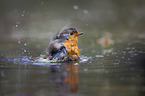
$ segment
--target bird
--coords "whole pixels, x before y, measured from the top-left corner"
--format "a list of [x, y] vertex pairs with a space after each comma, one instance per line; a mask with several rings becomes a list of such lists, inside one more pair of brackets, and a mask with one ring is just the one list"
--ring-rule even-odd
[[55, 62], [66, 61], [76, 61], [80, 59], [79, 53], [80, 53], [79, 49], [77, 44], [79, 36], [84, 34], [82, 33], [84, 32], [80, 32], [76, 29], [78, 28], [72, 27], [67, 27], [65, 28], [58, 33], [57, 35], [52, 38], [49, 44], [47, 51], [47, 56], [49, 57], [46, 57], [50, 60], [54, 62], [57, 61]]

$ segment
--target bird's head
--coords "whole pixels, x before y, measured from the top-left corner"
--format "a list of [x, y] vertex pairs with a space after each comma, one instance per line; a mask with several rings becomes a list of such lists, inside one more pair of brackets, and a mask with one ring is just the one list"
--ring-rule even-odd
[[76, 28], [72, 27], [68, 27], [58, 33], [57, 38], [58, 39], [62, 40], [60, 41], [62, 42], [66, 42], [64, 41], [69, 40], [71, 42], [77, 43], [78, 41], [78, 37], [84, 33], [82, 32], [78, 32], [78, 30]]

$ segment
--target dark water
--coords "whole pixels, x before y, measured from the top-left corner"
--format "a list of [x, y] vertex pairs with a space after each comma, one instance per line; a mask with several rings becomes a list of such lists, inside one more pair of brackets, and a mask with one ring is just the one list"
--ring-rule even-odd
[[[20, 3], [19, 0], [15, 0], [15, 3], [11, 1], [1, 1], [0, 5], [1, 4], [5, 4], [1, 6], [0, 23], [0, 85], [0, 96], [144, 96], [145, 94], [145, 22], [145, 1], [139, 0], [128, 0], [124, 1], [118, 0], [119, 1], [113, 0], [97, 0], [87, 1], [83, 0], [61, 1], [63, 2], [52, 0], [49, 1], [45, 0], [36, 0], [36, 2], [32, 2], [23, 0]], [[45, 53], [45, 51], [48, 46], [49, 42], [54, 35], [63, 27], [69, 24], [78, 28], [79, 31], [85, 33], [79, 39], [78, 46], [79, 46], [82, 59], [81, 61], [68, 62], [62, 63], [52, 63], [46, 62], [42, 60], [34, 61], [30, 61], [29, 58], [40, 56]]]

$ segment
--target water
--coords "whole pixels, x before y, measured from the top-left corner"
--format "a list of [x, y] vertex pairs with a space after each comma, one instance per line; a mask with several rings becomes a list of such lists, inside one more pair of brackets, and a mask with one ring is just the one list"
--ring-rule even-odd
[[[19, 95], [28, 96], [145, 96], [145, 49], [144, 16], [145, 2], [143, 1], [132, 0], [132, 2], [128, 1], [117, 1], [113, 0], [105, 1], [81, 1], [77, 0], [64, 1], [58, 1], [53, 0], [48, 1], [44, 0], [36, 0], [36, 2], [27, 2], [16, 0], [15, 4], [9, 1], [2, 1], [2, 4], [6, 4], [7, 7], [0, 8], [1, 12], [0, 18], [2, 17], [0, 24], [1, 25], [0, 32], [1, 32], [0, 39], [0, 96], [21, 96]], [[45, 52], [47, 48], [52, 37], [60, 30], [67, 25], [71, 25], [76, 27], [79, 31], [84, 33], [79, 39], [78, 45], [80, 49], [81, 60], [79, 61], [65, 62], [61, 63], [49, 62], [48, 60], [40, 58], [34, 61], [30, 59], [32, 58], [42, 56]], [[14, 4], [15, 7], [11, 6]]]
[[140, 48], [139, 46], [137, 47], [131, 47], [135, 45], [133, 44], [132, 46], [132, 44], [127, 47], [122, 49], [120, 48], [117, 49], [115, 48], [110, 52], [103, 54], [103, 50], [101, 55], [97, 55], [90, 57], [83, 57], [82, 55], [82, 61], [78, 62], [54, 63], [47, 62], [42, 60], [43, 59], [39, 59], [35, 61], [30, 61], [31, 56], [23, 56], [13, 57], [9, 58], [1, 57], [1, 64], [0, 69], [1, 67], [0, 73], [1, 81], [0, 79], [1, 85], [1, 89], [0, 94], [4, 95], [7, 94], [18, 96], [21, 94], [28, 95], [40, 96], [42, 95], [47, 96], [48, 94], [52, 96], [61, 95], [76, 95], [82, 96], [99, 95], [104, 96], [108, 95], [113, 96], [117, 95], [118, 96], [143, 96], [145, 90], [144, 89], [144, 67], [145, 69], [144, 62], [145, 58], [144, 60], [145, 53], [144, 49]]

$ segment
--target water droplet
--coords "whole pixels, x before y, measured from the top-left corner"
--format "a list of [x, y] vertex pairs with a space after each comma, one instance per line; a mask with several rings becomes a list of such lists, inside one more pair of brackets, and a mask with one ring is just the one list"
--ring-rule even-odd
[[88, 10], [83, 10], [84, 15], [85, 14], [88, 14]]
[[25, 46], [28, 44], [24, 43], [24, 47]]
[[24, 48], [24, 52], [28, 52], [25, 50]]
[[78, 63], [73, 64], [76, 65], [78, 65]]
[[76, 10], [79, 8], [77, 7], [79, 6], [75, 5], [72, 7]]
[[22, 41], [18, 41], [19, 45], [21, 42]]

